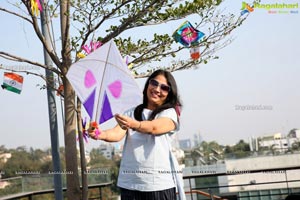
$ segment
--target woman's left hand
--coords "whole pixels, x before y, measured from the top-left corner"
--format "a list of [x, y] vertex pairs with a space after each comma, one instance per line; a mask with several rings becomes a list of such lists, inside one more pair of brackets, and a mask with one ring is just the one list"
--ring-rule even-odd
[[127, 130], [127, 129], [135, 127], [134, 125], [135, 125], [137, 121], [127, 116], [122, 115], [118, 114], [116, 114], [115, 117], [116, 120], [119, 125], [122, 129]]

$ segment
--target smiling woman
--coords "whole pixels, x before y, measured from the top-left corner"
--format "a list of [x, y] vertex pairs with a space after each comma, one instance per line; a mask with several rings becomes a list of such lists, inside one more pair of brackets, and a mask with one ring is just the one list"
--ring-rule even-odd
[[157, 79], [152, 79], [149, 81], [149, 85], [147, 90], [148, 106], [147, 104], [148, 109], [153, 110], [162, 105], [165, 101], [168, 95], [170, 88], [167, 84], [167, 82], [166, 78], [162, 75], [159, 75], [155, 77]]
[[178, 94], [176, 82], [174, 78], [170, 72], [163, 70], [157, 70], [150, 75], [145, 84], [143, 92], [143, 103], [125, 112], [124, 115], [116, 114], [115, 117], [117, 124], [114, 128], [102, 131], [100, 135], [91, 130], [88, 132], [93, 139], [111, 142], [121, 141], [125, 136], [125, 140], [118, 180], [118, 185], [121, 189], [121, 200], [137, 199], [135, 200], [151, 199], [176, 200], [176, 187], [180, 194], [180, 200], [185, 199], [182, 182], [182, 171], [179, 169], [177, 161], [171, 151], [171, 141], [170, 136], [179, 130], [179, 113], [178, 109], [181, 105]]
[[154, 110], [153, 113], [151, 117], [152, 118], [159, 112], [163, 109], [173, 107], [177, 110], [178, 106], [182, 106], [179, 99], [177, 85], [175, 80], [173, 76], [169, 72], [162, 70], [157, 70], [149, 77], [145, 84], [145, 87], [143, 91], [143, 104], [138, 107], [137, 108], [135, 112], [135, 118], [139, 118], [141, 110], [141, 108], [146, 107], [149, 109]]

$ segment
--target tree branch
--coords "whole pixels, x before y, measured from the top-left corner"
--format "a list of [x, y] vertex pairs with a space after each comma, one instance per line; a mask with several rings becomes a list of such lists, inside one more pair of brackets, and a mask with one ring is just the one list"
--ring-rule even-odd
[[31, 61], [27, 59], [13, 55], [10, 54], [5, 52], [0, 51], [0, 56], [6, 59], [7, 59], [18, 62], [23, 62], [37, 66], [38, 66], [45, 69], [45, 70], [49, 70], [57, 74], [57, 75], [61, 75], [61, 72], [56, 69], [56, 68], [44, 65], [40, 63]]
[[23, 19], [31, 24], [34, 23], [28, 18], [26, 18], [26, 17], [14, 12], [8, 10], [1, 7], [0, 6], [0, 11], [2, 11], [10, 14], [18, 17], [22, 19]]
[[[131, 2], [133, 0], [129, 0], [125, 1], [122, 1], [122, 3], [114, 8], [111, 12], [106, 15], [103, 16], [102, 20], [99, 21], [95, 26], [91, 28], [91, 26], [88, 26], [88, 30], [83, 39], [81, 45], [82, 46], [84, 45], [92, 32], [96, 30], [108, 19], [112, 16], [119, 10], [124, 6]], [[101, 42], [105, 43], [106, 41], [105, 40], [101, 41]], [[89, 25], [91, 25], [91, 19], [89, 22]], [[107, 41], [109, 41], [108, 39]]]
[[61, 64], [58, 57], [57, 56], [54, 51], [49, 45], [46, 41], [43, 35], [40, 30], [37, 20], [36, 16], [32, 13], [30, 6], [30, 2], [25, 0], [22, 0], [28, 12], [31, 16], [32, 21], [31, 22], [32, 25], [34, 29], [37, 36], [41, 42], [43, 46], [49, 55], [52, 59], [56, 66], [59, 68], [61, 67]]

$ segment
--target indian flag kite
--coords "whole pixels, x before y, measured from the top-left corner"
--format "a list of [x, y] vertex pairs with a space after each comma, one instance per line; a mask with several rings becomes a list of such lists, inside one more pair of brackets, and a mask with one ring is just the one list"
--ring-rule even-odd
[[20, 94], [22, 89], [23, 81], [23, 76], [19, 75], [15, 73], [4, 72], [4, 80], [2, 85], [0, 86], [4, 89]]
[[136, 106], [142, 102], [142, 92], [138, 86], [122, 57], [116, 45], [113, 41], [110, 41], [78, 61], [71, 66], [66, 76], [70, 82], [79, 98], [83, 104], [91, 120], [100, 124], [112, 118], [117, 113], [121, 114], [128, 109]]

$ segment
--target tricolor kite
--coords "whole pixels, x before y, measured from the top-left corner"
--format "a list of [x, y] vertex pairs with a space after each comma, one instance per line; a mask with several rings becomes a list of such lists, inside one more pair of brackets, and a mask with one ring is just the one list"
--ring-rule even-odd
[[117, 113], [122, 113], [126, 110], [139, 104], [142, 102], [142, 93], [126, 64], [121, 56], [117, 47], [113, 41], [110, 41], [105, 44], [71, 66], [67, 74], [67, 77], [72, 85], [78, 97], [79, 97], [92, 121], [100, 124], [112, 118]]
[[4, 80], [2, 85], [1, 86], [2, 88], [7, 90], [13, 92], [20, 94], [22, 89], [23, 81], [23, 76], [19, 75], [15, 73], [4, 72]]
[[186, 47], [195, 46], [199, 44], [199, 40], [204, 36], [204, 33], [200, 31], [199, 31], [192, 26], [190, 22], [186, 21], [185, 21], [172, 35], [175, 41], [180, 43]]
[[195, 60], [199, 59], [200, 57], [200, 52], [199, 47], [191, 47], [190, 50], [190, 54], [192, 59]]

